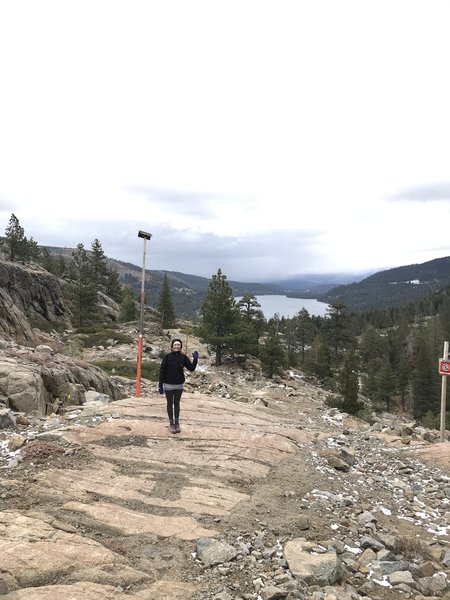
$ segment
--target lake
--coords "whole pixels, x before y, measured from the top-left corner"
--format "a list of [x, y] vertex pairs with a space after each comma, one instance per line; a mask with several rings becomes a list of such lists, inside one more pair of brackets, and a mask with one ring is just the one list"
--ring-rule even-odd
[[[317, 299], [310, 299], [292, 298], [281, 295], [261, 295], [255, 297], [261, 306], [261, 309], [266, 319], [271, 319], [277, 312], [281, 318], [283, 315], [285, 318], [295, 316], [304, 307], [310, 315], [321, 316], [325, 316], [329, 304], [315, 300]], [[237, 302], [243, 297], [235, 297]]]

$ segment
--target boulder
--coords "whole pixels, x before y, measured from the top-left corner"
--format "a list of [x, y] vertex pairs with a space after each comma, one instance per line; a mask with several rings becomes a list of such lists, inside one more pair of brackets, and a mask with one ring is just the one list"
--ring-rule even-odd
[[314, 553], [315, 544], [303, 538], [298, 538], [287, 542], [284, 548], [284, 555], [290, 570], [294, 576], [302, 579], [309, 585], [317, 585], [321, 586], [330, 585], [341, 581], [344, 575], [344, 568], [337, 554], [334, 550], [329, 550], [321, 554]]
[[23, 357], [21, 361], [11, 357], [0, 358], [0, 395], [6, 399], [7, 406], [14, 411], [26, 413], [36, 412], [41, 415], [56, 411], [62, 407], [69, 405], [81, 405], [86, 401], [85, 394], [88, 390], [93, 390], [114, 400], [121, 398], [121, 393], [116, 383], [99, 369], [84, 363], [75, 363], [67, 357], [57, 356], [55, 361], [49, 354], [43, 353], [49, 360], [43, 364], [36, 363], [31, 360], [27, 363]]

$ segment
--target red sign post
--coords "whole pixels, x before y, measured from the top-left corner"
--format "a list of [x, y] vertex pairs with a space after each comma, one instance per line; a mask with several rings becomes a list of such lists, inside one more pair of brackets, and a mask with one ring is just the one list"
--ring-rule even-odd
[[450, 374], [450, 360], [440, 359], [439, 362], [439, 374], [445, 376], [449, 376]]

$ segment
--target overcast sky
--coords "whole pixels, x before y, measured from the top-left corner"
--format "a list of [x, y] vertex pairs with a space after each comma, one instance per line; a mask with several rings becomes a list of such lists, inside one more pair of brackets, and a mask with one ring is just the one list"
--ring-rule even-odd
[[96, 237], [109, 257], [142, 265], [143, 241], [136, 236], [140, 228], [153, 234], [147, 253], [146, 268], [177, 271], [209, 277], [220, 267], [230, 280], [261, 281], [302, 273], [361, 272], [419, 262], [450, 255], [450, 1], [439, 0], [0, 0], [0, 235], [14, 212], [28, 236], [45, 245], [74, 247], [81, 242], [88, 248]]

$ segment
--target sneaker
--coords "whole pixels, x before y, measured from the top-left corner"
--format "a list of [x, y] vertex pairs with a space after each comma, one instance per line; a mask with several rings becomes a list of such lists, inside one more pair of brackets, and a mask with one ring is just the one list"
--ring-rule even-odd
[[174, 433], [180, 433], [181, 431], [181, 429], [179, 423], [175, 423], [174, 427], [175, 427]]

